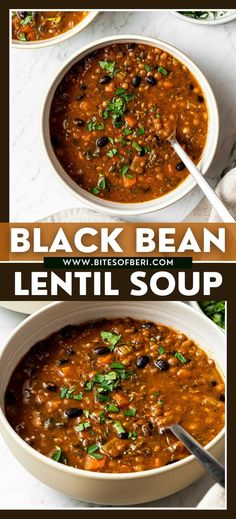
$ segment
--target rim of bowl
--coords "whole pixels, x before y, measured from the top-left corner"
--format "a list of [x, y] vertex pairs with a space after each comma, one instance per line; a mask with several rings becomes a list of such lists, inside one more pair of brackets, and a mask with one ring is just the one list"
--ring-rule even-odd
[[27, 49], [47, 47], [51, 45], [58, 44], [72, 37], [82, 31], [96, 18], [100, 11], [98, 10], [89, 10], [88, 12], [89, 14], [80, 22], [76, 26], [71, 29], [57, 36], [43, 40], [32, 41], [26, 42], [22, 42], [19, 40], [12, 39], [11, 44], [13, 48], [23, 49]]
[[[90, 479], [118, 480], [127, 479], [136, 479], [149, 477], [170, 471], [174, 469], [185, 465], [192, 462], [195, 458], [192, 454], [181, 460], [177, 461], [173, 464], [162, 467], [151, 469], [145, 471], [121, 473], [105, 473], [92, 471], [88, 471], [70, 466], [57, 463], [55, 466], [55, 461], [45, 455], [42, 454], [25, 442], [14, 430], [11, 426], [6, 417], [2, 406], [0, 406], [0, 422], [11, 437], [13, 441], [17, 443], [19, 448], [24, 450], [27, 454], [36, 458], [39, 462], [57, 470], [76, 476], [81, 476]], [[64, 302], [58, 301], [52, 303], [48, 306], [40, 309], [29, 316], [16, 327], [8, 337], [0, 356], [0, 363], [3, 354], [8, 347], [9, 343], [16, 333], [23, 328], [25, 324], [39, 315], [47, 312], [49, 308], [60, 306]], [[179, 306], [193, 314], [201, 315], [199, 311], [181, 301], [165, 301], [171, 305]], [[220, 432], [206, 445], [204, 447], [207, 451], [225, 437], [225, 425]], [[215, 324], [204, 314], [200, 317], [206, 321], [210, 327]], [[219, 367], [221, 372], [225, 379], [220, 366]], [[203, 351], [206, 350], [200, 346]], [[91, 303], [96, 303], [95, 301]]]
[[221, 332], [225, 334], [226, 332], [226, 330], [222, 328], [218, 325], [209, 317], [206, 314], [202, 309], [198, 301], [189, 301], [189, 305], [193, 308], [199, 313], [200, 313], [209, 319]]
[[[222, 15], [222, 16], [212, 20], [195, 19], [184, 15], [175, 10], [171, 12], [173, 15], [182, 20], [184, 20], [190, 23], [193, 23], [201, 25], [209, 25], [211, 26], [225, 24], [230, 22], [236, 19], [236, 10], [232, 10], [235, 12], [228, 14]], [[227, 12], [230, 10], [226, 10]]]
[[[181, 199], [191, 191], [197, 184], [191, 174], [174, 189], [161, 197], [144, 202], [127, 204], [119, 202], [112, 202], [108, 200], [96, 198], [93, 194], [83, 189], [74, 182], [62, 167], [55, 154], [50, 141], [49, 120], [51, 104], [56, 89], [62, 79], [72, 65], [97, 48], [102, 48], [108, 44], [117, 43], [126, 43], [131, 41], [146, 44], [166, 50], [173, 56], [186, 65], [199, 83], [206, 97], [209, 120], [211, 119], [211, 132], [209, 133], [209, 122], [208, 127], [207, 141], [212, 140], [207, 156], [204, 148], [202, 156], [198, 164], [203, 175], [206, 174], [214, 158], [219, 136], [219, 114], [216, 99], [211, 87], [206, 77], [196, 64], [184, 53], [174, 46], [162, 40], [146, 36], [132, 35], [115, 35], [99, 39], [89, 43], [71, 55], [58, 69], [51, 80], [43, 100], [41, 112], [41, 137], [44, 151], [55, 176], [68, 191], [85, 205], [103, 213], [121, 216], [127, 216], [142, 215], [163, 209], [173, 204]], [[205, 162], [202, 168], [201, 165], [204, 158]]]

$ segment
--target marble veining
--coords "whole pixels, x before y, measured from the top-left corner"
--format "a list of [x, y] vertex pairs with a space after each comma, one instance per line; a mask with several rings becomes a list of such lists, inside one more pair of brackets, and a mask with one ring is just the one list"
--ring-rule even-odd
[[[81, 203], [62, 186], [55, 177], [42, 148], [40, 133], [40, 118], [42, 102], [51, 79], [59, 67], [71, 54], [84, 45], [106, 35], [125, 34], [140, 34], [159, 38], [169, 42], [190, 56], [206, 75], [215, 93], [219, 108], [221, 124], [219, 143], [213, 163], [207, 175], [211, 185], [215, 186], [222, 175], [235, 165], [236, 129], [236, 105], [235, 101], [236, 79], [235, 57], [236, 53], [236, 21], [216, 27], [190, 24], [175, 17], [168, 11], [157, 11], [152, 12], [138, 11], [102, 12], [83, 32], [60, 44], [40, 49], [21, 50], [11, 49], [11, 101], [10, 105], [11, 119], [11, 156], [10, 179], [10, 221], [23, 222], [36, 221], [58, 211], [75, 207], [82, 207]], [[141, 217], [125, 218], [131, 221], [182, 221], [202, 198], [201, 192], [196, 187], [190, 194], [169, 208]]]

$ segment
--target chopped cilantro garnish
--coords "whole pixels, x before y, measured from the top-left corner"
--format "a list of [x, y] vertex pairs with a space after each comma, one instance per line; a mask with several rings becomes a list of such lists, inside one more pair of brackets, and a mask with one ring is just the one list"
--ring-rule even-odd
[[134, 131], [130, 128], [124, 128], [123, 133], [125, 135], [131, 135], [133, 132]]
[[101, 331], [100, 335], [103, 340], [104, 341], [108, 343], [110, 347], [111, 351], [112, 351], [121, 338], [121, 335], [107, 331]]
[[136, 408], [128, 408], [124, 413], [125, 416], [129, 416], [132, 417], [136, 416], [136, 410], [137, 412]]
[[81, 432], [91, 427], [91, 423], [89, 422], [83, 422], [76, 426], [75, 427], [76, 432]]
[[132, 146], [136, 151], [140, 152], [142, 151], [142, 147], [135, 141], [132, 142]]
[[126, 175], [127, 171], [128, 173], [129, 167], [128, 165], [124, 165], [121, 169], [120, 171], [122, 175]]
[[18, 36], [18, 38], [19, 40], [25, 42], [23, 41], [27, 41], [26, 35], [24, 33], [20, 33]]
[[156, 402], [161, 406], [163, 406], [165, 402], [164, 400], [160, 399]]
[[84, 386], [87, 391], [91, 391], [92, 390], [94, 385], [94, 381], [92, 380], [88, 381], [84, 384], [86, 385]]
[[158, 350], [159, 354], [161, 355], [165, 353], [165, 348], [162, 346], [160, 346]]
[[100, 175], [99, 180], [98, 178], [97, 186], [93, 187], [91, 190], [91, 192], [95, 195], [99, 194], [101, 190], [107, 189], [106, 188], [106, 180], [104, 176]]
[[158, 72], [165, 76], [168, 76], [170, 72], [168, 71], [164, 68], [160, 66], [158, 68]]
[[118, 150], [115, 148], [110, 149], [107, 153], [107, 156], [111, 158], [112, 158], [117, 154]]
[[101, 459], [104, 457], [100, 454], [96, 452], [99, 450], [99, 446], [97, 444], [93, 444], [87, 447], [87, 453], [91, 456], [97, 459]]
[[147, 64], [144, 64], [144, 67], [147, 73], [151, 71], [151, 67]]
[[118, 407], [116, 405], [112, 404], [108, 404], [107, 407], [107, 411], [110, 412], [118, 413], [120, 411]]
[[93, 117], [92, 119], [87, 122], [87, 127], [89, 132], [90, 131], [103, 130], [105, 127], [103, 122], [99, 123], [97, 123], [96, 117]]
[[112, 362], [110, 365], [111, 368], [116, 369], [125, 369], [125, 366], [121, 363], [116, 362]]
[[51, 455], [51, 459], [52, 459], [57, 462], [59, 462], [63, 464], [67, 464], [67, 459], [65, 455], [63, 453], [61, 448], [60, 447], [56, 447], [56, 451]]
[[111, 61], [105, 60], [103, 61], [99, 61], [99, 64], [101, 68], [107, 72], [113, 77], [113, 76], [115, 72], [115, 68], [116, 64], [115, 61]]
[[74, 393], [76, 389], [75, 387], [70, 388], [66, 387], [62, 387], [64, 388], [61, 388], [60, 397], [62, 399], [66, 398], [71, 399], [78, 400], [82, 400], [83, 396], [83, 393], [81, 392], [77, 394]]
[[133, 432], [129, 432], [128, 437], [129, 439], [133, 439], [133, 440], [137, 439], [138, 435], [139, 434], [135, 431], [131, 431]]
[[180, 362], [185, 363], [187, 362], [187, 360], [180, 352], [176, 352], [175, 355], [175, 356]]
[[113, 425], [116, 430], [118, 434], [121, 434], [126, 432], [122, 425], [119, 421], [115, 421]]
[[140, 135], [144, 135], [145, 133], [144, 127], [139, 127], [137, 130], [137, 134]]

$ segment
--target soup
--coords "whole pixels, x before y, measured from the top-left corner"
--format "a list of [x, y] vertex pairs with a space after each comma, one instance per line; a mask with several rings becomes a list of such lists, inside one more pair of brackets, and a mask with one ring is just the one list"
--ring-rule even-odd
[[22, 42], [42, 40], [58, 36], [72, 29], [82, 21], [86, 17], [88, 13], [84, 11], [13, 11], [12, 16], [12, 36], [13, 40], [18, 40]]
[[58, 462], [85, 470], [115, 473], [136, 472], [161, 467], [185, 458], [189, 454], [183, 444], [174, 437], [171, 432], [161, 430], [174, 422], [182, 424], [202, 445], [206, 445], [220, 432], [224, 424], [224, 383], [214, 361], [190, 339], [178, 331], [164, 325], [127, 318], [103, 319], [79, 325], [67, 326], [34, 346], [21, 361], [12, 375], [5, 395], [5, 408], [8, 421], [20, 437], [38, 451]]
[[175, 129], [180, 143], [194, 162], [199, 163], [206, 141], [208, 125], [208, 114], [205, 98], [200, 86], [185, 65], [163, 50], [147, 45], [130, 43], [132, 44], [114, 44], [95, 51], [74, 65], [66, 74], [57, 88], [52, 102], [50, 114], [50, 126], [51, 142], [56, 156], [64, 170], [79, 186], [97, 197], [114, 202], [131, 203], [138, 203], [161, 197], [176, 188], [187, 177], [188, 172], [166, 139]]

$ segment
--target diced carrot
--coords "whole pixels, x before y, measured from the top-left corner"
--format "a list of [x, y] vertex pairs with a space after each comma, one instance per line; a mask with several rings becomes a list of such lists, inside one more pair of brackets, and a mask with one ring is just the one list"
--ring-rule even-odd
[[132, 128], [136, 126], [138, 121], [137, 120], [134, 116], [130, 115], [126, 115], [125, 117], [125, 121], [128, 125], [128, 127], [129, 125], [131, 129]]
[[68, 376], [73, 368], [70, 366], [63, 366], [65, 367], [61, 367], [60, 370], [63, 374], [63, 375]]
[[124, 187], [128, 188], [129, 187], [133, 186], [137, 181], [135, 177], [131, 178], [126, 177], [128, 176], [123, 176]]
[[109, 364], [111, 362], [112, 358], [112, 354], [106, 354], [108, 355], [103, 355], [99, 357], [98, 356], [97, 362], [102, 365], [107, 364]]
[[106, 458], [105, 457], [101, 459], [97, 459], [89, 455], [87, 455], [85, 459], [85, 463], [84, 466], [85, 470], [93, 471], [97, 471], [103, 468], [105, 464], [106, 460]]
[[123, 393], [115, 393], [113, 397], [117, 404], [121, 409], [127, 407], [129, 404], [129, 400], [127, 396]]

